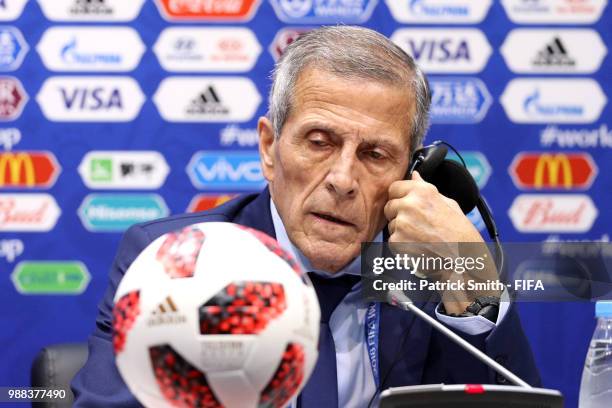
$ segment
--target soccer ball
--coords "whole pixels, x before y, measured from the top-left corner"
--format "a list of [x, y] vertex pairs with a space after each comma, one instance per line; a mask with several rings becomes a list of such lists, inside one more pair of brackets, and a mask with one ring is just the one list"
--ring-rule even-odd
[[180, 231], [165, 234], [148, 245], [131, 265], [119, 285], [114, 299], [113, 320], [113, 345], [119, 372], [134, 396], [147, 407], [283, 407], [303, 388], [316, 362], [319, 331], [320, 311], [315, 291], [293, 259], [270, 237], [258, 231], [231, 223], [212, 222], [192, 225]]

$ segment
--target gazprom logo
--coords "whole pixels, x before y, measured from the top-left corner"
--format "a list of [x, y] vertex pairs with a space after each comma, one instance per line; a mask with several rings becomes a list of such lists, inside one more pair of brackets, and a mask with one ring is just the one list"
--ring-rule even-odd
[[501, 103], [510, 119], [516, 123], [591, 123], [598, 120], [607, 101], [606, 95], [595, 80], [587, 78], [518, 78], [510, 81], [500, 98]]
[[541, 101], [540, 90], [535, 88], [534, 92], [526, 97], [523, 103], [523, 108], [528, 115], [539, 116], [554, 116], [558, 115], [569, 116], [582, 116], [584, 112], [584, 107], [579, 105], [565, 104], [565, 105], [553, 103], [545, 104]]
[[187, 172], [192, 182], [195, 187], [204, 190], [225, 190], [229, 191], [238, 190], [247, 190], [254, 191], [262, 189], [266, 184], [261, 168], [259, 154], [256, 152], [217, 152], [204, 151], [195, 153], [187, 167]]
[[440, 23], [453, 24], [477, 24], [483, 21], [487, 14], [492, 4], [492, 0], [385, 0], [393, 17], [400, 23], [415, 23], [436, 24]]
[[425, 0], [411, 0], [409, 4], [410, 9], [414, 15], [435, 16], [453, 16], [460, 17], [468, 15], [470, 9], [464, 4], [454, 4], [450, 3], [444, 4], [436, 4], [432, 2], [428, 2]]

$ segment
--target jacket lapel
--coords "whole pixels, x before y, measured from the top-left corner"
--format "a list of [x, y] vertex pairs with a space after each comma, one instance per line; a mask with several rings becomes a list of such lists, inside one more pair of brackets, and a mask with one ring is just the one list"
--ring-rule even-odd
[[270, 196], [269, 189], [267, 186], [264, 190], [245, 206], [242, 209], [232, 221], [232, 222], [252, 228], [261, 231], [274, 238], [276, 238], [270, 207]]

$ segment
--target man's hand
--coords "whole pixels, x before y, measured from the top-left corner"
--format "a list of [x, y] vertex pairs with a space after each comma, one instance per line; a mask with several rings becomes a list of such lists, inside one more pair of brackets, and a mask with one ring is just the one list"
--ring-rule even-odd
[[[411, 250], [417, 248], [427, 252], [427, 256], [447, 258], [451, 257], [465, 256], [470, 254], [460, 254], [457, 243], [482, 243], [482, 248], [486, 249], [483, 239], [478, 231], [463, 213], [457, 202], [442, 195], [434, 185], [423, 180], [419, 173], [415, 171], [411, 180], [404, 180], [393, 182], [389, 188], [389, 200], [384, 209], [385, 216], [389, 222], [388, 227], [390, 236], [389, 243], [423, 243], [423, 246], [410, 245]], [[476, 293], [454, 291], [441, 293], [446, 310], [450, 313], [461, 314], [478, 295], [482, 297], [483, 293]], [[490, 253], [487, 259], [486, 272], [477, 277], [468, 274], [448, 273], [433, 273], [428, 270], [428, 278], [441, 281], [475, 279], [482, 281], [489, 279], [497, 279], [498, 275]], [[431, 243], [443, 243], [444, 241], [450, 245], [427, 245]], [[499, 295], [499, 293], [485, 293], [489, 295]]]

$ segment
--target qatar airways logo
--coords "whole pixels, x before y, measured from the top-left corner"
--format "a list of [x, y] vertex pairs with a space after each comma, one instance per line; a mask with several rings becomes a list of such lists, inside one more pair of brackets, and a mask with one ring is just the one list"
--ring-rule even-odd
[[586, 232], [590, 230], [598, 214], [598, 210], [589, 196], [582, 194], [552, 194], [534, 195], [524, 194], [517, 197], [509, 210], [509, 215], [515, 228], [520, 232], [529, 233], [539, 233]]

